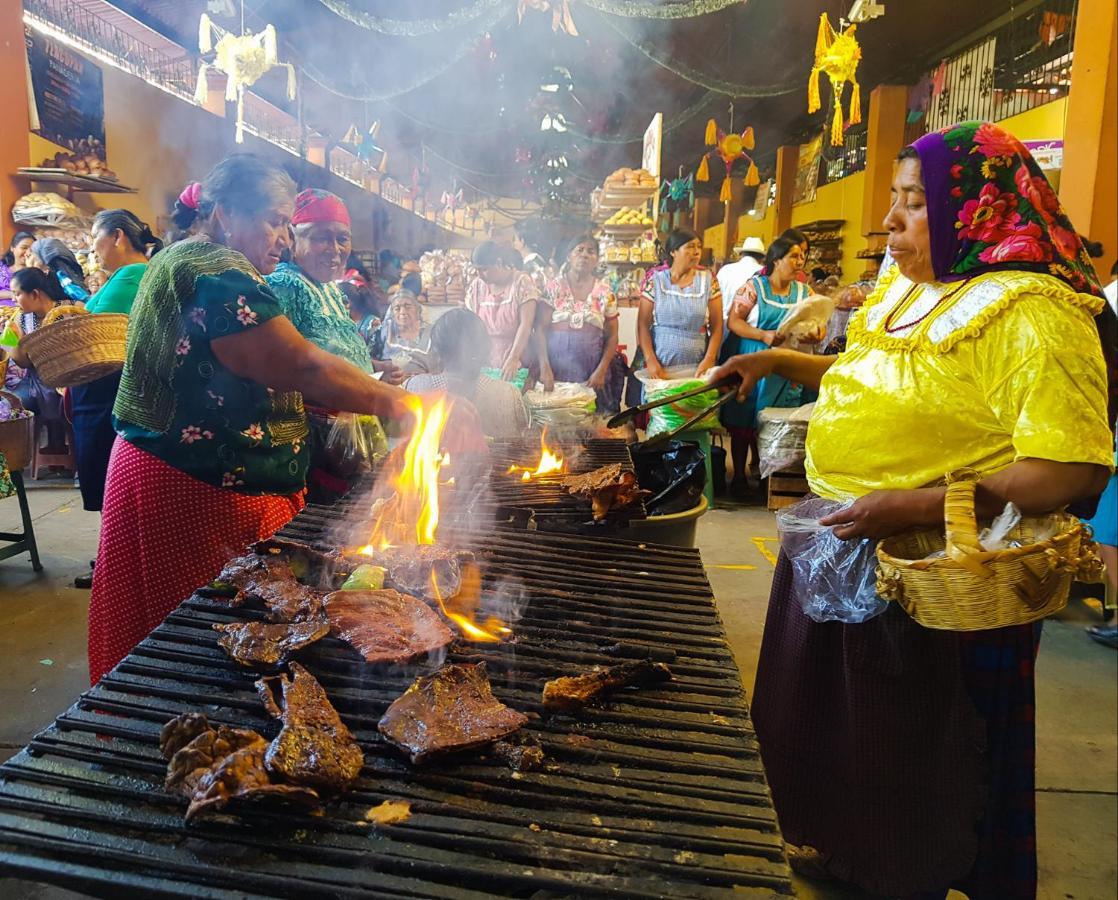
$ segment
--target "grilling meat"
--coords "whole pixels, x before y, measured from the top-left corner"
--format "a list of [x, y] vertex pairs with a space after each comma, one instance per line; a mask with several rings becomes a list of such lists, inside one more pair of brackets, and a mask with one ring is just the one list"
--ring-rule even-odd
[[368, 663], [405, 663], [418, 656], [442, 649], [454, 641], [455, 635], [428, 605], [414, 597], [389, 589], [356, 591], [337, 591], [326, 597], [326, 611], [333, 633], [353, 646]]
[[388, 578], [394, 586], [408, 594], [435, 599], [432, 583], [433, 576], [441, 598], [449, 598], [457, 595], [461, 587], [463, 567], [475, 559], [471, 552], [435, 545], [410, 545], [376, 552], [372, 556], [346, 557], [351, 566], [363, 563], [372, 563], [386, 568]]
[[[329, 701], [323, 688], [309, 672], [297, 663], [290, 663], [293, 679], [283, 675], [256, 681], [256, 687], [269, 713], [283, 722], [281, 731], [268, 748], [264, 758], [267, 770], [287, 781], [328, 792], [342, 792], [357, 778], [364, 763], [363, 752]], [[274, 684], [278, 681], [282, 688], [282, 709], [276, 702]]]
[[187, 713], [168, 722], [161, 732], [161, 752], [169, 760], [165, 786], [167, 791], [184, 797], [191, 801], [186, 814], [187, 821], [204, 814], [218, 812], [232, 801], [292, 805], [310, 809], [318, 808], [320, 800], [311, 788], [271, 784], [263, 762], [268, 742], [253, 730], [211, 726], [201, 713]]
[[279, 557], [264, 557], [253, 553], [237, 557], [229, 561], [218, 576], [210, 585], [211, 590], [235, 596], [234, 605], [240, 605], [246, 598], [243, 592], [250, 583], [274, 580], [295, 582], [295, 575], [286, 561]]
[[304, 622], [273, 624], [258, 622], [238, 622], [226, 624], [214, 624], [212, 629], [222, 633], [217, 642], [235, 661], [246, 666], [275, 666], [285, 661], [294, 652], [326, 636], [330, 629], [330, 624], [324, 617]]
[[526, 724], [527, 716], [506, 706], [494, 697], [483, 664], [470, 665], [448, 665], [431, 675], [420, 678], [392, 704], [378, 723], [378, 729], [390, 742], [407, 753], [413, 764], [420, 764], [440, 755], [479, 747], [508, 736]]
[[336, 579], [345, 577], [351, 567], [338, 551], [322, 552], [305, 543], [273, 538], [257, 542], [253, 547], [255, 553], [265, 558], [280, 559], [287, 563], [297, 579], [305, 584], [327, 590], [336, 588]]
[[667, 665], [646, 660], [602, 668], [597, 668], [584, 675], [557, 678], [546, 683], [543, 692], [543, 706], [551, 711], [571, 711], [579, 709], [608, 693], [626, 687], [643, 687], [671, 680], [671, 672]]
[[637, 486], [636, 477], [632, 471], [624, 470], [620, 463], [614, 463], [594, 470], [588, 473], [563, 477], [562, 483], [565, 489], [573, 496], [590, 501], [593, 519], [597, 521], [604, 519], [610, 510], [623, 508], [631, 505], [650, 495], [650, 492], [642, 490]]
[[275, 622], [294, 622], [323, 618], [323, 605], [324, 591], [304, 585], [296, 581], [266, 580], [253, 579], [237, 596], [251, 596], [264, 604], [269, 611], [269, 617]]

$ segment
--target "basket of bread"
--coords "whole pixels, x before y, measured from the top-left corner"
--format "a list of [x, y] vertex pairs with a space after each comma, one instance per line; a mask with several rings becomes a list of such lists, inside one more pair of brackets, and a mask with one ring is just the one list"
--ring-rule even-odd
[[20, 343], [43, 382], [49, 387], [62, 388], [85, 384], [120, 370], [125, 362], [125, 344], [128, 316], [123, 314], [92, 314], [79, 306], [59, 306], [51, 311], [37, 330], [22, 337]]

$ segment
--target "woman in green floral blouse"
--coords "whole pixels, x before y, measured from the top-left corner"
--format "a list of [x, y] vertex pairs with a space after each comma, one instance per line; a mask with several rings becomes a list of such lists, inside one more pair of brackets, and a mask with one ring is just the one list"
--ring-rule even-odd
[[[375, 368], [366, 343], [353, 319], [339, 283], [351, 250], [351, 222], [345, 203], [335, 194], [319, 189], [307, 189], [297, 194], [292, 219], [294, 244], [291, 262], [281, 262], [265, 280], [282, 304], [286, 315], [300, 334], [318, 347], [351, 362], [371, 375]], [[387, 441], [379, 421], [374, 417], [363, 417], [353, 425], [362, 432], [359, 440], [348, 440], [345, 446], [330, 446], [330, 438], [338, 419], [338, 410], [311, 406], [308, 410], [311, 459], [307, 479], [308, 495], [312, 502], [328, 502], [345, 493], [365, 462], [387, 451]]]
[[302, 395], [331, 408], [373, 415], [404, 416], [406, 392], [372, 379], [364, 369], [303, 339], [262, 277], [273, 272], [287, 246], [296, 190], [284, 170], [253, 155], [233, 155], [217, 165], [202, 183], [197, 234], [166, 249], [153, 259], [141, 284], [131, 313], [126, 361], [114, 410], [118, 434], [107, 481], [101, 540], [90, 608], [89, 653], [91, 683], [96, 683], [183, 598], [214, 577], [231, 554], [280, 528], [301, 508], [307, 465], [307, 424]]

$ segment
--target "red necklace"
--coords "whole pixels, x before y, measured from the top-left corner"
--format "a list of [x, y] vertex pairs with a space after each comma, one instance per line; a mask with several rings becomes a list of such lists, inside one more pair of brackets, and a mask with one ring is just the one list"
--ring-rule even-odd
[[906, 292], [894, 308], [887, 316], [883, 324], [883, 329], [886, 333], [891, 334], [913, 328], [921, 323], [926, 319], [947, 300], [960, 290], [964, 285], [962, 284], [944, 293], [932, 306], [929, 310], [915, 320], [895, 325], [892, 324], [893, 320], [920, 285], [914, 283]]

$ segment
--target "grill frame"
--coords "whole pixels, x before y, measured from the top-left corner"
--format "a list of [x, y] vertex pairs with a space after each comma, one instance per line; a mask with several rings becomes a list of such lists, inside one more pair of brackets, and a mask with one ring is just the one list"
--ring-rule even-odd
[[[0, 870], [108, 897], [380, 896], [385, 897], [577, 896], [652, 897], [788, 896], [793, 889], [739, 678], [697, 551], [500, 528], [474, 540], [490, 598], [502, 578], [517, 578], [529, 597], [512, 646], [455, 644], [448, 662], [486, 661], [495, 695], [524, 712], [538, 712], [543, 680], [619, 660], [644, 654], [672, 658], [673, 683], [621, 695], [576, 715], [538, 718], [527, 725], [560, 771], [513, 773], [501, 761], [472, 754], [414, 769], [377, 735], [374, 724], [385, 708], [426, 666], [367, 668], [343, 642], [329, 637], [297, 656], [320, 681], [366, 752], [366, 766], [356, 790], [319, 820], [254, 812], [242, 821], [183, 824], [184, 802], [161, 793], [164, 763], [158, 753], [158, 728], [179, 711], [202, 710], [216, 723], [256, 728], [269, 739], [278, 730], [252, 690], [253, 674], [239, 668], [218, 647], [209, 622], [263, 617], [196, 594], [176, 608], [127, 658], [0, 770]], [[309, 508], [277, 536], [325, 543], [324, 525], [353, 513], [352, 502]], [[377, 829], [356, 824], [364, 810], [386, 799], [411, 799], [414, 816], [400, 825]]]

